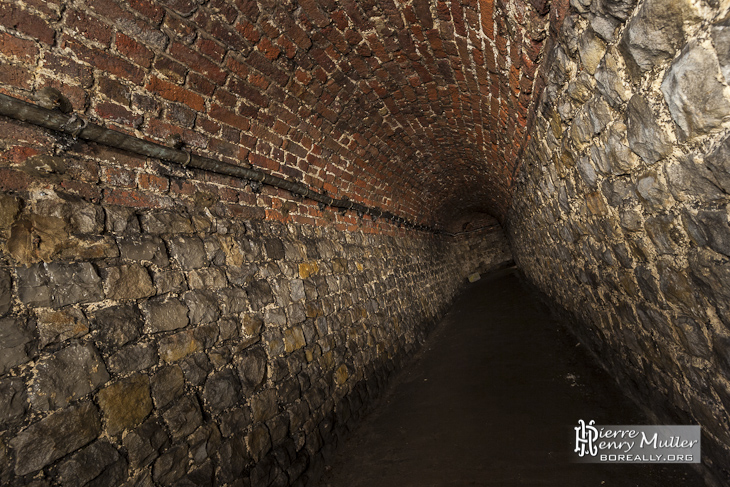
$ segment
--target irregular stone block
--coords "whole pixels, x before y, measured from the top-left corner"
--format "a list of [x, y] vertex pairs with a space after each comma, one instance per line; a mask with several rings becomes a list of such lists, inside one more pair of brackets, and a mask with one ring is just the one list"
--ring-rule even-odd
[[672, 236], [677, 231], [674, 227], [672, 217], [662, 215], [660, 216], [647, 218], [644, 224], [647, 234], [656, 247], [659, 254], [675, 254], [678, 244], [674, 242]]
[[254, 264], [238, 267], [227, 267], [226, 271], [228, 279], [231, 285], [242, 287], [248, 286], [252, 282], [255, 280], [255, 276], [258, 271], [258, 266]]
[[679, 272], [667, 265], [658, 265], [659, 279], [660, 289], [668, 301], [676, 305], [683, 306], [689, 310], [696, 309], [697, 305], [697, 301], [695, 297], [693, 287], [684, 272]]
[[163, 212], [152, 212], [146, 213], [140, 216], [140, 220], [142, 228], [145, 233], [157, 235], [162, 234], [194, 233], [194, 229], [190, 220], [187, 216], [178, 211], [167, 211]]
[[100, 390], [97, 396], [98, 401], [106, 420], [106, 429], [109, 435], [115, 435], [127, 429], [131, 429], [142, 423], [143, 419], [152, 411], [152, 401], [150, 395], [149, 379], [147, 375], [141, 374], [117, 382]]
[[300, 327], [293, 327], [287, 329], [283, 331], [282, 337], [284, 342], [285, 350], [288, 353], [292, 353], [293, 351], [297, 350], [306, 346], [306, 343], [303, 331]]
[[579, 172], [582, 178], [588, 186], [593, 187], [597, 187], [597, 175], [594, 167], [591, 161], [588, 157], [583, 157], [579, 159], [577, 166]]
[[172, 435], [173, 441], [186, 437], [195, 431], [202, 423], [202, 415], [197, 400], [191, 396], [187, 396], [175, 402], [172, 407], [163, 413], [163, 417]]
[[597, 35], [596, 37], [594, 30], [589, 28], [580, 36], [578, 47], [581, 61], [585, 69], [589, 74], [594, 75], [597, 67], [606, 51], [606, 45]]
[[178, 365], [174, 365], [163, 368], [154, 375], [151, 382], [152, 395], [155, 406], [159, 409], [164, 408], [165, 406], [179, 397], [184, 393], [184, 378], [182, 370]]
[[4, 269], [0, 269], [0, 316], [4, 315], [11, 309], [12, 295], [12, 284], [10, 275], [8, 271]]
[[220, 425], [222, 435], [226, 437], [234, 436], [238, 436], [241, 432], [246, 430], [251, 423], [250, 413], [248, 408], [233, 408], [224, 412], [220, 415], [218, 424]]
[[712, 31], [712, 39], [716, 54], [721, 67], [722, 72], [725, 79], [726, 83], [730, 85], [730, 18], [718, 25], [713, 26]]
[[163, 241], [159, 237], [143, 236], [130, 236], [118, 240], [118, 244], [122, 259], [140, 262], [150, 262], [160, 267], [166, 267], [169, 261]]
[[145, 319], [144, 333], [156, 333], [164, 331], [169, 331], [182, 328], [188, 325], [188, 308], [176, 298], [166, 297], [162, 298], [151, 299], [144, 305]]
[[188, 283], [191, 289], [199, 289], [216, 290], [226, 287], [228, 283], [224, 273], [221, 269], [214, 267], [210, 267], [208, 268], [203, 268], [192, 271], [188, 274]]
[[26, 412], [28, 408], [27, 401], [27, 396], [24, 381], [18, 378], [7, 378], [0, 381], [0, 425], [23, 416]]
[[139, 264], [130, 264], [105, 269], [106, 276], [104, 280], [104, 290], [108, 299], [119, 300], [140, 299], [154, 295], [156, 290], [146, 269]]
[[216, 482], [220, 485], [232, 482], [237, 479], [241, 478], [245, 468], [251, 461], [251, 456], [247, 448], [245, 435], [235, 435], [222, 443], [217, 456], [218, 460], [219, 468], [216, 478]]
[[59, 307], [71, 304], [93, 302], [103, 300], [103, 294], [101, 288], [101, 281], [93, 266], [89, 263], [70, 264], [66, 265], [53, 263], [46, 266], [50, 282], [53, 288], [51, 300], [54, 307]]
[[74, 264], [62, 264], [34, 265], [26, 269], [22, 268], [17, 269], [19, 281], [19, 297], [24, 304], [43, 307], [61, 307], [72, 304], [100, 301], [104, 298], [101, 287], [101, 281], [94, 268], [89, 262]]
[[665, 189], [664, 185], [659, 180], [656, 174], [652, 173], [647, 173], [637, 179], [636, 189], [641, 198], [654, 210], [660, 210], [667, 207], [671, 204], [671, 196]]
[[223, 316], [228, 316], [241, 313], [247, 310], [249, 302], [246, 292], [242, 289], [232, 288], [221, 289], [219, 293], [218, 292], [220, 308]]
[[611, 17], [599, 16], [593, 16], [590, 20], [591, 27], [601, 39], [608, 43], [613, 43], [616, 39], [615, 33], [620, 23], [619, 21]]
[[185, 278], [182, 272], [177, 269], [167, 269], [154, 272], [154, 282], [158, 294], [177, 293], [184, 291], [187, 289]]
[[71, 338], [77, 338], [86, 334], [89, 330], [88, 321], [81, 310], [74, 308], [68, 308], [63, 310], [39, 310], [37, 313], [38, 318], [37, 325], [41, 341], [41, 347], [44, 347], [50, 343], [61, 342]]
[[730, 227], [726, 210], [700, 210], [692, 220], [699, 232], [694, 232], [693, 236], [698, 245], [709, 246], [712, 250], [730, 257]]
[[267, 357], [265, 351], [259, 345], [245, 350], [241, 354], [236, 357], [235, 362], [236, 368], [243, 387], [243, 394], [248, 396], [259, 389], [263, 384], [266, 377], [267, 363]]
[[89, 393], [109, 380], [109, 375], [98, 353], [93, 346], [74, 343], [46, 358], [39, 360], [35, 368], [30, 398], [34, 408], [41, 410], [49, 410], [64, 407], [72, 401]]
[[283, 243], [280, 239], [267, 239], [264, 243], [265, 248], [267, 257], [270, 260], [279, 260], [284, 259], [285, 255], [285, 251]]
[[153, 478], [157, 483], [165, 485], [170, 485], [185, 475], [187, 469], [188, 457], [188, 445], [179, 445], [169, 449], [156, 460], [153, 467]]
[[253, 459], [257, 462], [265, 456], [271, 448], [271, 440], [268, 429], [264, 424], [258, 424], [253, 427], [251, 432], [246, 437], [246, 443]]
[[205, 248], [202, 240], [198, 237], [186, 236], [178, 236], [168, 240], [168, 245], [170, 250], [170, 254], [181, 266], [185, 270], [192, 270], [209, 265]]
[[673, 119], [679, 127], [684, 138], [690, 138], [707, 133], [720, 127], [724, 118], [730, 115], [730, 101], [725, 95], [725, 85], [719, 81], [720, 69], [714, 51], [695, 40], [691, 40], [666, 73], [661, 88]]
[[188, 356], [202, 350], [203, 345], [195, 336], [192, 330], [187, 330], [161, 338], [158, 343], [158, 349], [160, 358], [168, 363], [172, 363]]
[[648, 164], [653, 164], [670, 154], [672, 150], [672, 146], [668, 137], [664, 131], [658, 124], [651, 109], [645, 99], [639, 95], [634, 95], [628, 103], [626, 114], [627, 135], [630, 148]]
[[[220, 447], [221, 441], [221, 434], [215, 424], [208, 424], [199, 428], [192, 434], [188, 440], [191, 455], [195, 463], [199, 464], [203, 463], [207, 459], [213, 457]], [[205, 478], [212, 479], [212, 474]], [[191, 485], [201, 485], [200, 483]]]
[[205, 353], [199, 352], [183, 359], [179, 364], [184, 373], [186, 381], [198, 386], [202, 384], [206, 378], [212, 367]]
[[673, 58], [676, 51], [684, 42], [684, 23], [698, 21], [699, 17], [695, 8], [689, 0], [647, 0], [625, 30], [620, 46], [628, 66], [637, 77], [661, 63]]
[[274, 299], [271, 287], [267, 281], [262, 279], [251, 282], [246, 288], [247, 293], [252, 307], [254, 311], [257, 311], [269, 304], [274, 302]]
[[203, 394], [204, 399], [208, 408], [212, 414], [219, 414], [224, 410], [238, 403], [241, 399], [241, 385], [239, 380], [231, 369], [224, 369], [225, 370], [212, 374], [205, 383]]
[[22, 205], [22, 200], [18, 197], [3, 193], [0, 196], [0, 232], [4, 232], [10, 229], [21, 209]]
[[251, 337], [259, 335], [264, 324], [264, 322], [259, 315], [252, 314], [244, 314], [241, 318], [241, 331], [244, 337]]
[[103, 210], [100, 206], [89, 203], [76, 196], [68, 194], [58, 193], [59, 198], [54, 198], [42, 199], [36, 203], [35, 209], [40, 215], [48, 217], [54, 217], [68, 223], [70, 232], [77, 234], [99, 234], [103, 230], [104, 214]]
[[[55, 469], [57, 478], [61, 485], [119, 485], [126, 477], [127, 462], [109, 442], [104, 440], [99, 440], [82, 449], [63, 462]], [[106, 483], [101, 483], [103, 479]]]
[[[728, 136], [711, 152], [705, 158], [705, 163], [712, 173], [712, 177], [713, 183], [717, 185], [725, 193], [730, 193], [730, 136]], [[701, 194], [706, 195], [708, 192], [704, 189]]]
[[106, 230], [111, 233], [121, 234], [122, 233], [140, 233], [140, 227], [138, 219], [134, 209], [133, 208], [112, 206], [105, 206], [104, 210], [106, 214]]
[[338, 274], [346, 274], [348, 271], [348, 266], [347, 259], [340, 258], [336, 258], [332, 260], [332, 269], [333, 273]]
[[0, 374], [4, 374], [14, 367], [28, 361], [29, 357], [27, 351], [28, 344], [34, 339], [31, 331], [27, 329], [27, 323], [20, 319], [9, 317], [0, 320]]
[[143, 326], [141, 315], [136, 305], [121, 305], [98, 310], [95, 315], [94, 320], [94, 324], [97, 334], [97, 339], [101, 346], [107, 349], [112, 350], [124, 345], [130, 341], [138, 337]]
[[15, 474], [24, 475], [37, 471], [69, 453], [78, 449], [94, 440], [101, 432], [101, 425], [96, 407], [89, 401], [54, 413], [43, 419], [29, 426], [9, 442], [11, 447], [15, 450]]
[[124, 375], [150, 368], [157, 364], [157, 354], [154, 345], [149, 343], [137, 343], [125, 346], [109, 357], [108, 361], [109, 369], [113, 374]]
[[159, 455], [159, 453], [168, 447], [170, 441], [163, 427], [157, 420], [150, 418], [137, 428], [127, 434], [123, 439], [123, 443], [128, 452], [130, 464], [131, 468], [143, 468], [152, 463]]
[[214, 322], [219, 318], [220, 314], [218, 309], [217, 302], [212, 292], [200, 290], [198, 291], [190, 291], [184, 294], [183, 298], [189, 309], [189, 317], [192, 325]]

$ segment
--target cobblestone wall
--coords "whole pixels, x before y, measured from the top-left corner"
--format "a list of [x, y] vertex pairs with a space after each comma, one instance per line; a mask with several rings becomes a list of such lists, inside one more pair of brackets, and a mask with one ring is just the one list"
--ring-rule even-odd
[[[4, 485], [303, 485], [316, 475], [320, 461], [384, 385], [390, 373], [416, 348], [469, 273], [509, 260], [507, 242], [500, 230], [475, 232], [454, 238], [407, 231], [364, 219], [347, 222], [329, 209], [322, 212], [326, 226], [297, 224], [285, 208], [296, 209], [299, 201], [267, 188], [258, 196], [232, 179], [212, 179], [200, 172], [178, 174], [158, 162], [78, 142], [70, 151], [59, 150], [59, 140], [43, 130], [5, 121], [0, 139], [4, 161], [14, 163], [15, 189], [6, 177], [0, 199], [0, 482]], [[120, 181], [153, 181], [157, 188], [131, 205], [112, 204], [98, 196], [122, 191]], [[254, 198], [260, 210], [244, 217], [226, 195]], [[277, 219], [264, 220], [273, 200], [279, 201]], [[90, 189], [82, 195], [65, 189], [80, 184]], [[188, 186], [188, 194], [170, 190]], [[98, 174], [115, 174], [111, 182]]]
[[527, 150], [509, 218], [509, 233], [516, 259], [531, 280], [559, 304], [582, 319], [576, 331], [647, 407], [669, 422], [699, 423], [703, 426], [705, 459], [727, 483], [730, 478], [730, 311], [730, 227], [728, 223], [730, 152], [730, 63], [728, 48], [730, 25], [727, 2], [694, 2], [687, 0], [575, 0], [544, 66], [545, 89], [537, 116], [534, 137]]

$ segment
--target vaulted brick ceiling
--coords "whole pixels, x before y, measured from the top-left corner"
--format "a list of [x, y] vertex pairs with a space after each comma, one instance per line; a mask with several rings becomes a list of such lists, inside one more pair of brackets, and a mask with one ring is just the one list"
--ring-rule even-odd
[[[508, 0], [428, 1], [373, 0], [363, 1], [305, 0], [298, 2], [270, 2], [267, 11], [249, 12], [249, 19], [265, 32], [279, 29], [299, 47], [273, 60], [295, 76], [288, 88], [310, 108], [324, 131], [341, 140], [340, 134], [350, 135], [349, 154], [335, 144], [331, 148], [336, 155], [329, 163], [342, 165], [352, 172], [360, 196], [378, 202], [378, 194], [392, 199], [398, 209], [415, 216], [421, 222], [446, 225], [459, 214], [486, 212], [503, 219], [508, 206], [511, 186], [535, 89], [535, 77], [549, 21], [545, 4]], [[262, 50], [265, 56], [274, 57], [280, 47], [272, 47], [272, 51]]]
[[[23, 76], [43, 87], [46, 75], [70, 97], [76, 110], [119, 129], [161, 141], [176, 131], [195, 152], [257, 166], [339, 197], [345, 196], [425, 224], [447, 227], [469, 214], [490, 214], [503, 219], [509, 206], [511, 188], [529, 128], [530, 116], [541, 85], [538, 68], [556, 12], [565, 10], [566, 0], [558, 7], [545, 0], [233, 0], [80, 0], [62, 9], [56, 3], [27, 0], [22, 5], [1, 4], [0, 15], [26, 35], [38, 37], [49, 51], [38, 58], [39, 71], [16, 67]], [[21, 92], [31, 86], [31, 81], [19, 81]], [[35, 27], [33, 22], [47, 22], [46, 31]]]

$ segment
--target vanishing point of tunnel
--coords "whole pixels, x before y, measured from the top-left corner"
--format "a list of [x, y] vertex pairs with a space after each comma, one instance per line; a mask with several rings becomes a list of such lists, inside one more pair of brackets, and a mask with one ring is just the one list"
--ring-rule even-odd
[[[730, 486], [730, 0], [0, 0], [0, 484], [15, 486], [247, 486], [383, 485], [367, 460], [395, 473], [393, 485]], [[681, 461], [677, 453], [633, 465], [582, 462], [594, 452], [589, 420], [606, 430], [620, 426], [695, 432], [702, 453]], [[439, 412], [422, 427], [413, 425], [430, 403], [475, 419]], [[419, 438], [445, 438], [440, 450], [410, 450]], [[437, 453], [455, 468], [451, 476], [433, 473]], [[461, 436], [475, 431], [497, 440], [466, 444]], [[504, 358], [509, 344], [519, 361]], [[391, 443], [367, 443], [380, 434]], [[525, 426], [536, 427], [532, 444]]]

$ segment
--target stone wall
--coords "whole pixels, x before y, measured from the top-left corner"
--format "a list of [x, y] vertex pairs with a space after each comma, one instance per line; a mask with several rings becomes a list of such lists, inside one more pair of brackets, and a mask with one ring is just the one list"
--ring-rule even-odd
[[576, 330], [639, 401], [667, 422], [702, 424], [704, 460], [726, 484], [730, 478], [730, 334], [730, 228], [728, 224], [728, 194], [730, 190], [730, 72], [728, 3], [681, 0], [574, 0], [543, 68], [545, 88], [536, 117], [534, 136], [525, 154], [509, 218], [509, 233], [516, 260], [532, 282], [581, 321]]
[[[257, 196], [237, 181], [196, 172], [178, 174], [163, 164], [91, 144], [66, 144], [51, 133], [14, 122], [2, 121], [3, 165], [12, 169], [13, 178], [0, 179], [0, 481], [4, 485], [303, 485], [316, 476], [322, 459], [387, 382], [388, 375], [418, 346], [470, 272], [509, 260], [507, 242], [499, 228], [453, 237], [412, 232], [323, 210], [325, 225], [315, 226], [293, 221], [300, 201], [267, 187]], [[140, 182], [154, 180], [144, 199], [122, 199], [115, 205], [98, 196], [123, 191], [122, 181]], [[259, 209], [246, 217], [232, 201], [251, 197]]]

